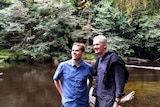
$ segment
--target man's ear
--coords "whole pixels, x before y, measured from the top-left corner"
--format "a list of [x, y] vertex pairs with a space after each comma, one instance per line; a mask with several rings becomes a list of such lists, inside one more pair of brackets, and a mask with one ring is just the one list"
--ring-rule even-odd
[[104, 47], [104, 49], [107, 49], [107, 43]]

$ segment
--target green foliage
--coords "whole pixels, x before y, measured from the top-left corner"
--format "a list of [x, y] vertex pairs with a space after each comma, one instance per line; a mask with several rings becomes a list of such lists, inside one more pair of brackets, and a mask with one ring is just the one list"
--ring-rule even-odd
[[1, 50], [3, 51], [0, 51], [0, 59], [4, 59], [5, 60], [9, 59], [13, 54], [12, 53], [5, 50]]
[[[159, 43], [160, 39], [160, 15], [155, 15], [157, 16], [150, 16], [152, 17], [147, 16], [143, 16], [137, 20], [136, 20], [133, 22], [138, 24], [134, 25], [134, 26], [138, 26], [137, 32], [135, 37], [133, 38], [132, 39], [132, 46], [138, 47], [140, 49], [146, 50], [142, 53], [141, 51], [141, 56], [145, 53], [146, 55], [146, 53], [150, 54], [152, 51], [152, 56], [155, 55], [160, 52], [159, 49], [160, 51], [160, 41]], [[157, 57], [159, 56], [154, 56]], [[137, 51], [136, 49], [135, 51]]]
[[2, 9], [9, 6], [11, 4], [11, 0], [1, 0], [0, 3], [0, 9]]
[[[79, 37], [75, 35], [74, 30], [78, 27], [80, 28], [79, 24], [78, 26], [78, 21], [75, 17], [75, 15], [73, 15], [74, 9], [69, 3], [62, 7], [53, 7], [55, 6], [51, 4], [39, 3], [29, 3], [29, 5], [25, 5], [21, 3], [18, 2], [18, 6], [17, 3], [16, 3], [11, 6], [10, 7], [3, 10], [0, 13], [3, 16], [0, 21], [3, 30], [1, 32], [3, 35], [3, 37], [1, 41], [2, 44], [4, 39], [8, 36], [10, 37], [5, 41], [10, 41], [12, 38], [12, 40], [16, 38], [16, 44], [14, 41], [14, 45], [13, 47], [13, 43], [10, 43], [11, 50], [16, 52], [18, 51], [22, 51], [25, 55], [29, 55], [33, 58], [36, 58], [40, 56], [48, 57], [49, 56], [57, 55], [58, 52], [70, 53], [69, 50], [71, 46], [74, 41], [78, 40]], [[17, 39], [17, 37], [21, 37], [21, 40]], [[24, 4], [28, 3], [26, 0]], [[7, 31], [7, 34], [3, 33]]]
[[130, 48], [130, 44], [126, 44], [130, 42], [130, 40], [128, 40], [134, 36], [133, 30], [134, 32], [135, 28], [130, 25], [126, 16], [125, 13], [121, 12], [118, 8], [114, 8], [112, 5], [112, 2], [107, 1], [103, 0], [104, 1], [99, 2], [99, 4], [94, 7], [96, 13], [93, 19], [93, 24], [92, 22], [93, 27], [93, 31], [95, 34], [93, 35], [101, 34], [105, 35], [108, 38], [109, 42], [110, 49], [116, 51], [121, 54], [130, 54], [134, 51]]
[[16, 3], [18, 4], [13, 4], [8, 7], [1, 10], [0, 11], [0, 30], [1, 28], [0, 32], [1, 36], [0, 39], [1, 39], [0, 43], [2, 44], [6, 44], [2, 46], [5, 48], [8, 48], [12, 46], [17, 42], [20, 42], [21, 38], [23, 38], [23, 33], [25, 30], [25, 26], [22, 19], [24, 19], [24, 17], [26, 13], [24, 7], [20, 4]]
[[[30, 55], [35, 58], [37, 56], [44, 54], [45, 56], [49, 55], [53, 55], [53, 54], [58, 52], [61, 51], [68, 53], [69, 53], [69, 49], [73, 41], [77, 40], [78, 36], [74, 35], [73, 30], [76, 29], [77, 25], [78, 25], [77, 21], [78, 21], [72, 13], [74, 12], [74, 8], [69, 4], [64, 5], [66, 6], [61, 7], [57, 7], [55, 8], [52, 4], [38, 3], [33, 3], [32, 1], [28, 1], [26, 0], [25, 2], [22, 0], [24, 4], [20, 2], [13, 3], [9, 8], [6, 8], [1, 11], [0, 14], [2, 16], [0, 19], [1, 31], [0, 33], [4, 36], [1, 36], [1, 41], [0, 39], [1, 44], [9, 42], [9, 46], [13, 48], [11, 49], [16, 51], [23, 50], [24, 54], [29, 55]], [[15, 42], [11, 43], [10, 40], [17, 37], [21, 37], [21, 40], [16, 39], [16, 44]], [[14, 47], [11, 46], [14, 44]]]
[[128, 22], [128, 20], [125, 13], [122, 12], [117, 8], [112, 7], [112, 3], [108, 1], [102, 1], [97, 5], [95, 5], [95, 9], [94, 7], [96, 13], [94, 19], [93, 26], [94, 24], [96, 29], [100, 29], [100, 33], [99, 31], [98, 34], [101, 33], [111, 36], [117, 36], [130, 38], [131, 35], [132, 37], [131, 33], [135, 28], [132, 27]]
[[1, 62], [4, 61], [2, 62], [7, 61], [21, 61], [25, 59], [25, 57], [23, 53], [22, 52], [18, 52], [16, 53], [9, 50], [1, 50], [0, 53], [0, 58]]
[[83, 57], [83, 59], [88, 60], [95, 60], [96, 58], [95, 54], [85, 54]]
[[70, 3], [73, 4], [77, 1], [75, 0], [70, 0]]
[[[127, 15], [127, 12], [121, 11], [113, 4], [113, 0], [105, 1], [107, 0], [93, 1], [97, 4], [92, 4], [91, 7], [84, 8], [77, 11], [76, 3], [84, 1], [71, 0], [69, 4], [67, 1], [62, 3], [63, 5], [55, 7], [54, 2], [50, 3], [36, 3], [31, 0], [26, 0], [14, 1], [13, 4], [5, 4], [4, 0], [1, 3], [2, 7], [0, 11], [0, 49], [11, 49], [15, 56], [15, 58], [10, 58], [13, 59], [19, 58], [23, 59], [26, 55], [38, 60], [53, 57], [53, 56], [58, 57], [61, 62], [70, 58], [70, 51], [73, 41], [79, 41], [84, 43], [87, 45], [86, 52], [90, 54], [93, 53], [92, 44], [92, 39], [95, 35], [100, 34], [104, 34], [108, 39], [109, 46], [109, 50], [113, 50], [117, 52], [122, 55], [130, 55], [134, 53], [139, 53], [144, 54], [138, 50], [144, 49], [146, 54], [149, 51], [157, 55], [160, 51], [159, 35], [160, 33], [160, 16], [158, 15], [152, 16], [144, 15], [149, 12], [143, 10], [133, 14], [133, 20], [130, 20]], [[93, 57], [88, 55], [84, 58], [89, 59]], [[84, 3], [86, 4], [88, 0]]]
[[62, 62], [68, 60], [70, 57], [66, 54], [61, 54], [63, 53], [59, 54], [58, 59], [59, 62]]
[[130, 45], [132, 41], [131, 40], [122, 38], [118, 36], [112, 36], [114, 37], [109, 37], [107, 38], [108, 46], [108, 50], [115, 51], [121, 55], [129, 55], [133, 53], [134, 53], [134, 51], [131, 47], [130, 49]]

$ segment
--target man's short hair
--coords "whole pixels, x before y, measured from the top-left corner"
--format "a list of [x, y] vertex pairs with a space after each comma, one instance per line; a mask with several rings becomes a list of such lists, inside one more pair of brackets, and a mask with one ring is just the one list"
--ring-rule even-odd
[[72, 44], [77, 46], [80, 47], [81, 51], [84, 52], [85, 52], [85, 44], [83, 44], [85, 43], [75, 42]]

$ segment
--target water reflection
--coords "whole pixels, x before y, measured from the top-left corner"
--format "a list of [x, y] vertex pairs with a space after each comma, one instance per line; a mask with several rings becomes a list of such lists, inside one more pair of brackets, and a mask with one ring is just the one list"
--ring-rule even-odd
[[24, 65], [26, 66], [13, 66], [7, 69], [0, 70], [4, 72], [3, 79], [4, 80], [0, 82], [0, 107], [59, 107], [60, 105], [60, 99], [58, 94], [52, 82], [52, 75], [50, 66], [38, 66], [34, 67], [28, 66]]
[[136, 93], [134, 100], [133, 100], [122, 105], [124, 107], [159, 107], [160, 103], [159, 101], [160, 93], [160, 85], [159, 87], [160, 81], [160, 71], [158, 70], [139, 69], [135, 68], [129, 68], [130, 76], [129, 81], [126, 85], [126, 86], [125, 90], [127, 94], [128, 93], [132, 90], [134, 90]]
[[[13, 65], [7, 68], [0, 68], [0, 72], [1, 72], [5, 73], [0, 78], [0, 107], [60, 107], [60, 97], [52, 82], [52, 75], [54, 74], [55, 68], [53, 65], [44, 65], [42, 64], [40, 65], [31, 66], [27, 65]], [[159, 87], [160, 81], [160, 71], [156, 70], [139, 69], [133, 68], [129, 68], [130, 76], [128, 83], [126, 85], [125, 92], [126, 94], [134, 90], [136, 92], [135, 97], [133, 100], [122, 105], [122, 107], [159, 107], [160, 103], [159, 101], [160, 95], [160, 85]]]

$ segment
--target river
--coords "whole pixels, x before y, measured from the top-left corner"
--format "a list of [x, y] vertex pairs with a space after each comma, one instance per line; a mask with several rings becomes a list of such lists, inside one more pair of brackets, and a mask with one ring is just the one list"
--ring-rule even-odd
[[[55, 88], [54, 83], [53, 85], [52, 77], [55, 71], [56, 68], [57, 67], [51, 64], [37, 64], [33, 65], [21, 64], [10, 64], [6, 66], [0, 66], [0, 72], [3, 72], [3, 74], [0, 78], [0, 107], [60, 107], [60, 99], [61, 101], [59, 94]], [[126, 85], [125, 89], [125, 93], [127, 94], [132, 91], [135, 91], [135, 98], [132, 100], [121, 105], [123, 107], [159, 107], [160, 103], [160, 99], [159, 101], [160, 95], [160, 70], [145, 69], [139, 68], [128, 68], [130, 75], [128, 83]], [[146, 64], [142, 64], [148, 66], [147, 62]]]

